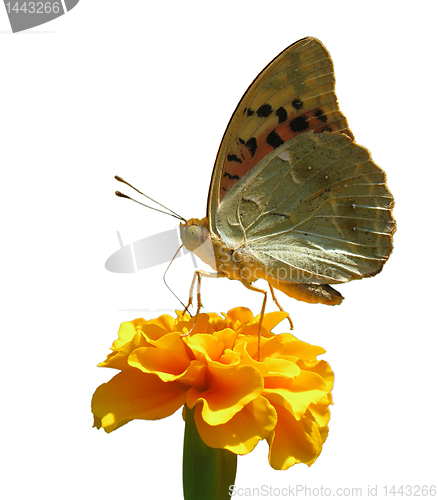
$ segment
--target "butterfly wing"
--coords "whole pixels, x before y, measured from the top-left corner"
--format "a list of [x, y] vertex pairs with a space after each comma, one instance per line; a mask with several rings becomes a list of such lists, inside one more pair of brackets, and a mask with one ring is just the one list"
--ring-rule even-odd
[[396, 227], [391, 212], [393, 200], [385, 184], [385, 173], [373, 163], [367, 150], [355, 144], [345, 118], [339, 109], [334, 89], [335, 78], [332, 61], [325, 47], [317, 39], [305, 38], [288, 47], [262, 71], [246, 92], [233, 114], [222, 141], [214, 167], [207, 207], [210, 233], [230, 249], [245, 246], [258, 265], [257, 277], [263, 277], [275, 287], [296, 298], [309, 302], [340, 303], [342, 296], [328, 285], [378, 274], [392, 249], [392, 235]]
[[227, 127], [216, 159], [209, 193], [208, 212], [211, 232], [215, 232], [215, 216], [218, 207], [227, 194], [240, 178], [244, 177], [261, 159], [285, 142], [298, 135], [311, 130], [317, 133], [324, 131], [340, 131], [353, 138], [345, 118], [339, 110], [334, 89], [335, 80], [333, 66], [329, 53], [318, 39], [306, 38], [295, 43], [286, 49], [269, 64], [256, 78], [240, 101]]
[[387, 260], [392, 249], [392, 234], [396, 226], [391, 213], [393, 199], [385, 184], [385, 174], [371, 159], [368, 150], [354, 143], [348, 136], [338, 132], [325, 132], [318, 134], [307, 132], [292, 139], [277, 148], [263, 159], [231, 189], [219, 207], [216, 217], [216, 226], [222, 240], [231, 248], [246, 245], [259, 263], [264, 278], [279, 289], [291, 283], [327, 284], [340, 283], [377, 274]]

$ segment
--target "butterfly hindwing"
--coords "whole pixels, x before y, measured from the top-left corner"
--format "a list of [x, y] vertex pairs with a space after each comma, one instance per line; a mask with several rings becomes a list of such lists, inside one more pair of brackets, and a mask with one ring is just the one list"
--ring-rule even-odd
[[275, 286], [278, 281], [288, 283], [313, 283], [324, 284], [344, 282], [378, 273], [389, 256], [392, 248], [391, 239], [395, 226], [391, 213], [393, 199], [385, 184], [385, 174], [371, 159], [368, 151], [341, 133], [320, 133], [307, 132], [290, 140], [263, 159], [240, 181], [232, 188], [218, 209], [216, 223], [221, 238], [231, 249], [246, 245], [259, 263], [266, 280]]

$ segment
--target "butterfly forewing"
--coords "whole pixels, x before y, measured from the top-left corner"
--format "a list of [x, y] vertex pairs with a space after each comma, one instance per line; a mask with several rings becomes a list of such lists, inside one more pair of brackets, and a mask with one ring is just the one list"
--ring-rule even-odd
[[339, 110], [334, 89], [334, 75], [332, 61], [325, 47], [317, 39], [307, 38], [297, 42], [285, 50], [264, 69], [246, 92], [233, 115], [221, 144], [214, 170], [209, 198], [209, 209], [210, 223], [213, 228], [215, 210], [236, 182], [243, 177], [263, 158], [272, 151], [294, 137], [311, 130], [317, 133], [324, 131], [341, 131], [353, 138], [345, 118]]

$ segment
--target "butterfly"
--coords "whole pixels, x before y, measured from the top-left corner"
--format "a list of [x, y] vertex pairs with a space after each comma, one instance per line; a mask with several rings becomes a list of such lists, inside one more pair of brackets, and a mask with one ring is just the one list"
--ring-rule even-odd
[[[340, 111], [334, 89], [335, 80], [332, 59], [320, 40], [308, 37], [298, 41], [284, 50], [257, 76], [240, 101], [226, 129], [215, 161], [207, 203], [207, 216], [202, 219], [192, 219], [180, 224], [181, 240], [185, 246], [216, 271], [216, 276], [239, 280], [248, 288], [265, 294], [260, 323], [266, 306], [267, 292], [252, 285], [258, 279], [266, 280], [277, 304], [273, 287], [290, 297], [310, 303], [340, 304], [344, 297], [331, 286], [378, 274], [390, 255], [395, 224], [392, 214], [393, 198], [387, 187], [385, 173], [372, 161], [369, 151], [355, 143], [344, 116]], [[191, 303], [195, 278], [211, 274], [198, 271], [192, 284], [190, 296]], [[198, 289], [198, 313], [200, 298]]]

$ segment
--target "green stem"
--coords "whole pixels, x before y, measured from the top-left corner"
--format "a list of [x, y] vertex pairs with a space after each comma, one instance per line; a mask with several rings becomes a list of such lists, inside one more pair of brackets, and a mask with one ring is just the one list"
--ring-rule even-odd
[[230, 496], [230, 485], [234, 485], [237, 466], [237, 455], [225, 449], [217, 449], [208, 447], [199, 436], [194, 419], [194, 407], [191, 411], [186, 405], [185, 410], [185, 427], [183, 461], [183, 478], [184, 500], [229, 500]]

